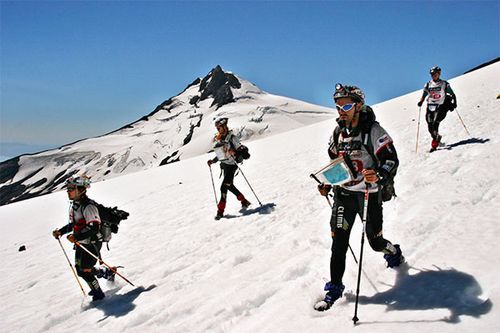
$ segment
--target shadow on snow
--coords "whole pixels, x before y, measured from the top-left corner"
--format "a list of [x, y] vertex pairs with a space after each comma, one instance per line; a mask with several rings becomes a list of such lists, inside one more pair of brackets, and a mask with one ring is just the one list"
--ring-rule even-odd
[[251, 208], [241, 209], [240, 212], [241, 214], [234, 215], [230, 214], [225, 214], [224, 217], [228, 219], [251, 215], [254, 214], [269, 214], [274, 211], [274, 207], [277, 206], [273, 203], [267, 203], [255, 208]]
[[473, 144], [482, 144], [486, 143], [490, 141], [490, 139], [470, 138], [468, 139], [462, 140], [455, 143], [445, 145], [445, 146], [439, 148], [439, 150], [450, 150], [456, 147], [464, 145]]
[[133, 302], [138, 296], [144, 292], [148, 292], [156, 287], [156, 285], [151, 285], [147, 288], [141, 286], [134, 289], [124, 294], [113, 294], [108, 292], [106, 296], [103, 300], [88, 305], [83, 309], [86, 310], [91, 308], [95, 308], [100, 310], [104, 312], [104, 317], [99, 320], [99, 322], [102, 321], [111, 316], [116, 317], [120, 317], [126, 315], [130, 312], [135, 309], [136, 306]]
[[[447, 308], [450, 312], [450, 316], [437, 321], [441, 321], [451, 323], [459, 323], [461, 315], [471, 316], [476, 318], [489, 312], [492, 307], [492, 303], [490, 299], [481, 299], [482, 290], [476, 279], [471, 275], [452, 269], [443, 270], [436, 267], [438, 270], [419, 270], [418, 274], [410, 275], [409, 272], [410, 267], [406, 264], [404, 264], [397, 269], [397, 275], [394, 287], [384, 292], [380, 292], [370, 297], [364, 296], [359, 297], [359, 304], [382, 304], [387, 305], [387, 311], [402, 310], [429, 310], [443, 308]], [[354, 301], [355, 296], [350, 295], [351, 301]], [[419, 320], [410, 320], [407, 322], [414, 322]]]

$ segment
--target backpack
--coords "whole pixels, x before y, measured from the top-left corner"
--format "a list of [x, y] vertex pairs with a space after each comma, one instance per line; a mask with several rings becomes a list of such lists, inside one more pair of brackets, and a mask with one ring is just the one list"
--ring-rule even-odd
[[456, 107], [457, 105], [454, 96], [449, 93], [446, 93], [444, 102], [443, 103], [443, 108], [444, 108], [448, 111], [453, 111]]
[[250, 158], [250, 155], [248, 147], [244, 145], [241, 145], [237, 150], [236, 148], [235, 161], [238, 163], [244, 162], [242, 161]]
[[107, 246], [109, 251], [109, 242], [112, 237], [112, 233], [118, 233], [119, 224], [121, 221], [127, 219], [130, 213], [119, 209], [116, 206], [111, 208], [98, 203], [93, 200], [89, 199], [85, 204], [82, 210], [83, 211], [88, 204], [93, 204], [98, 210], [101, 221], [100, 227], [101, 241], [108, 243]]
[[[232, 137], [231, 136], [228, 140], [231, 149], [235, 150], [235, 154], [234, 159], [237, 163], [242, 163], [244, 159], [245, 160], [250, 158], [250, 155], [248, 147], [244, 145], [240, 144], [240, 145], [236, 150], [232, 141]], [[235, 134], [230, 134], [233, 135]]]
[[[362, 143], [365, 148], [373, 160], [380, 166], [380, 162], [374, 153], [374, 150], [371, 138], [371, 128], [374, 123], [378, 123], [375, 119], [375, 115], [372, 109], [368, 105], [362, 113], [363, 120], [362, 123], [365, 126], [361, 126]], [[390, 177], [385, 184], [381, 186], [381, 190], [379, 192], [379, 197], [383, 202], [390, 201], [393, 197], [397, 197], [396, 192], [395, 194], [394, 179], [397, 169], [390, 173]], [[339, 137], [341, 130], [339, 126], [337, 126], [334, 131], [333, 137], [334, 141], [333, 145], [337, 146]]]

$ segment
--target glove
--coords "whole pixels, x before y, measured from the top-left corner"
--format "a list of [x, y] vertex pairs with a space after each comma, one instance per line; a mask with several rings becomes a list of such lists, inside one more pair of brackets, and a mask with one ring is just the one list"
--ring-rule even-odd
[[75, 243], [76, 241], [76, 240], [73, 235], [74, 234], [69, 234], [67, 237], [68, 241], [72, 242], [70, 243]]
[[214, 162], [212, 160], [208, 160], [207, 162], [208, 166], [211, 166]]
[[376, 171], [372, 169], [364, 169], [362, 172], [362, 173], [364, 177], [365, 183], [376, 183], [379, 179], [378, 175]]
[[331, 185], [327, 184], [322, 184], [318, 185], [318, 190], [322, 196], [327, 196], [332, 187]]
[[54, 238], [59, 239], [60, 236], [62, 235], [60, 231], [58, 230], [60, 229], [57, 229], [53, 230], [52, 234]]
[[421, 107], [423, 103], [423, 101], [420, 101], [417, 103], [418, 107]]
[[449, 111], [452, 112], [457, 108], [457, 104], [456, 101], [453, 101], [451, 110]]

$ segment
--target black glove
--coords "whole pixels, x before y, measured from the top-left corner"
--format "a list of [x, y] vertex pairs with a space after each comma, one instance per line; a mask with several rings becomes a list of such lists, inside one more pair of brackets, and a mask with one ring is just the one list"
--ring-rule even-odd
[[453, 110], [457, 108], [457, 104], [455, 100], [454, 100], [452, 104], [452, 109], [449, 111], [455, 111]]
[[423, 103], [423, 101], [420, 101], [417, 103], [418, 107], [421, 107]]

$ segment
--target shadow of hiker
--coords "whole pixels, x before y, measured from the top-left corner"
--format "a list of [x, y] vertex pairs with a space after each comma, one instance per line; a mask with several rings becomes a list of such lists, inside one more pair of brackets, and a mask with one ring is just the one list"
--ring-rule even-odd
[[460, 322], [459, 316], [464, 315], [476, 317], [476, 318], [489, 312], [492, 307], [492, 303], [490, 299], [483, 300], [479, 297], [482, 292], [481, 288], [476, 279], [471, 275], [452, 269], [442, 270], [437, 267], [437, 270], [420, 270], [417, 274], [409, 275], [410, 268], [407, 264], [403, 264], [397, 271], [397, 275], [394, 287], [384, 292], [381, 292], [369, 297], [365, 296], [359, 296], [359, 304], [383, 304], [387, 305], [387, 311], [398, 310], [428, 310], [442, 308], [447, 308], [451, 312], [450, 317], [439, 320], [450, 323], [456, 323]]
[[274, 207], [277, 206], [273, 203], [267, 203], [255, 208], [248, 208], [240, 210], [241, 214], [235, 215], [229, 214], [225, 214], [224, 217], [229, 219], [234, 218], [251, 215], [254, 214], [270, 214], [273, 210], [274, 212]]
[[456, 147], [469, 144], [474, 144], [478, 143], [483, 144], [489, 141], [490, 141], [490, 139], [470, 138], [469, 139], [463, 140], [460, 141], [455, 143], [446, 145], [447, 146], [442, 147], [442, 149], [450, 150]]
[[104, 317], [99, 320], [99, 322], [104, 320], [110, 316], [119, 317], [123, 316], [127, 314], [133, 310], [137, 306], [133, 302], [141, 293], [150, 291], [156, 287], [156, 285], [152, 285], [147, 288], [145, 288], [142, 286], [136, 288], [124, 294], [112, 294], [108, 296], [101, 301], [99, 301], [94, 304], [88, 306], [88, 308], [96, 308], [104, 312]]

